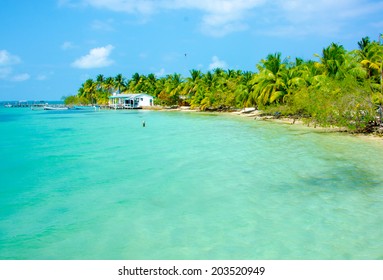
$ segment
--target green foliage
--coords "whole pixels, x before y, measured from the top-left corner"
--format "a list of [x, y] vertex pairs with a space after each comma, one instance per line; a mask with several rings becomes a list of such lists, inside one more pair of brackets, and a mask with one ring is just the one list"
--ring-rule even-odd
[[321, 87], [302, 88], [297, 92], [292, 97], [289, 101], [289, 106], [293, 114], [300, 116], [307, 117], [310, 122], [324, 126], [329, 126], [344, 127], [353, 130], [363, 130], [375, 117], [375, 107], [368, 83], [359, 83], [356, 79], [349, 78], [339, 81], [326, 77], [326, 81], [322, 83]]
[[77, 105], [81, 104], [85, 105], [89, 103], [89, 101], [85, 98], [75, 95], [71, 95], [73, 96], [69, 96], [65, 97], [64, 102], [65, 105]]
[[107, 104], [110, 95], [115, 92], [145, 92], [155, 97], [155, 104], [166, 106], [177, 106], [189, 105], [193, 108], [201, 110], [229, 110], [233, 108], [257, 107], [268, 113], [304, 117], [310, 122], [324, 126], [340, 126], [359, 131], [375, 118], [375, 106], [383, 103], [382, 64], [383, 58], [383, 46], [365, 36], [358, 44], [359, 49], [348, 52], [342, 45], [333, 43], [323, 49], [321, 55], [315, 55], [318, 61], [310, 60], [306, 61], [300, 58], [293, 60], [283, 59], [281, 53], [270, 54], [256, 65], [257, 72], [245, 72], [238, 70], [226, 70], [218, 68], [204, 73], [199, 70], [190, 70], [190, 76], [185, 78], [177, 73], [158, 78], [154, 74], [144, 75], [135, 72], [129, 80], [120, 73], [114, 77], [105, 77], [99, 74], [95, 80], [89, 79], [84, 82], [75, 96], [68, 96], [65, 100], [65, 104]]

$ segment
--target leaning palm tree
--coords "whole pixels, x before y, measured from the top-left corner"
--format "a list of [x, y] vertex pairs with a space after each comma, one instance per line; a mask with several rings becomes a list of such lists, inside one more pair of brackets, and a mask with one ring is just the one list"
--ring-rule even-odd
[[249, 107], [251, 106], [255, 103], [254, 100], [251, 99], [251, 96], [250, 92], [249, 87], [244, 84], [240, 84], [236, 89], [235, 91], [236, 99], [237, 104], [243, 108]]
[[94, 79], [87, 79], [83, 85], [82, 97], [84, 97], [93, 104], [96, 102], [96, 96], [97, 84], [92, 80]]

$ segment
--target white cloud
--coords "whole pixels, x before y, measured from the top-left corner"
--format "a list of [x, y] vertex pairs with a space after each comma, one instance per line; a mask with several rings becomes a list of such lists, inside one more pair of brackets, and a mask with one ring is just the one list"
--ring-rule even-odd
[[61, 7], [65, 6], [66, 7], [76, 8], [77, 7], [81, 7], [85, 4], [80, 1], [80, 2], [76, 0], [58, 0], [58, 6]]
[[356, 18], [377, 12], [383, 12], [383, 1], [349, 0], [340, 0], [335, 2], [327, 1], [328, 6], [325, 12], [329, 12], [330, 8], [335, 10], [333, 14], [334, 17], [337, 16], [343, 19], [351, 19]]
[[155, 11], [157, 7], [161, 6], [162, 2], [168, 2], [161, 0], [157, 1], [151, 0], [83, 0], [84, 4], [98, 8], [107, 9], [118, 12], [138, 13], [143, 14], [151, 14]]
[[212, 61], [209, 65], [209, 70], [212, 70], [217, 68], [226, 69], [228, 68], [228, 66], [226, 62], [222, 60], [220, 60], [217, 56], [213, 56], [212, 59]]
[[0, 50], [0, 66], [10, 65], [17, 64], [21, 62], [21, 60], [18, 56], [10, 54], [7, 50]]
[[[360, 17], [383, 12], [383, 2], [374, 0], [319, 0], [313, 1], [303, 0], [192, 0], [73, 0], [60, 0], [61, 5], [72, 6], [85, 6], [138, 15], [142, 18], [166, 10], [194, 10], [202, 12], [200, 26], [201, 32], [211, 36], [221, 37], [231, 33], [253, 28], [265, 33], [270, 29], [270, 34], [281, 35], [290, 30], [295, 30], [302, 34], [313, 34], [310, 30], [314, 27], [314, 31], [319, 30], [324, 34], [328, 32], [336, 32], [342, 28], [344, 24]], [[308, 24], [312, 28], [305, 28]]]
[[0, 79], [3, 80], [15, 82], [22, 82], [30, 79], [31, 78], [30, 74], [26, 73], [18, 74], [13, 74], [13, 69], [10, 67], [2, 67], [4, 68], [0, 68]]
[[87, 55], [83, 56], [72, 63], [72, 67], [79, 68], [83, 69], [98, 68], [106, 67], [111, 65], [115, 62], [109, 58], [110, 54], [114, 47], [112, 45], [108, 45], [104, 47], [95, 48], [91, 49]]
[[11, 81], [20, 82], [25, 81], [30, 79], [30, 75], [27, 73], [22, 73], [24, 74], [19, 74], [12, 77], [11, 80]]
[[63, 50], [67, 50], [75, 48], [75, 46], [72, 42], [68, 41], [66, 41], [61, 45], [61, 49]]
[[314, 1], [300, 0], [277, 0], [273, 6], [270, 6], [270, 13], [276, 16], [266, 21], [269, 28], [264, 28], [260, 33], [279, 36], [291, 36], [292, 33], [295, 36], [306, 36], [310, 34], [314, 34], [322, 36], [340, 34], [345, 25], [354, 24], [363, 17], [376, 13], [383, 12], [383, 2], [377, 3], [376, 1], [364, 0], [318, 0]]
[[266, 1], [262, 0], [239, 0], [235, 1], [229, 0], [175, 0], [174, 7], [177, 8], [194, 9], [202, 11], [204, 15], [202, 19], [201, 29], [203, 33], [213, 36], [218, 37], [224, 36], [230, 33], [244, 30], [248, 28], [245, 20], [249, 14], [249, 11], [261, 5]]
[[24, 81], [30, 79], [30, 75], [26, 73], [21, 74], [13, 75], [13, 65], [21, 63], [21, 59], [17, 56], [10, 53], [6, 50], [0, 50], [0, 79], [18, 82]]
[[292, 0], [286, 1], [282, 0], [278, 0], [276, 4], [282, 15], [286, 17], [289, 21], [294, 22], [301, 22], [310, 21], [314, 19], [318, 22], [322, 22], [322, 20], [334, 18], [335, 14], [338, 19], [356, 8], [362, 8], [357, 4], [361, 2], [360, 0], [318, 0], [314, 1], [300, 0]]
[[[77, 6], [85, 5], [101, 9], [106, 9], [117, 12], [124, 12], [134, 14], [138, 14], [142, 16], [148, 16], [163, 10], [174, 10], [185, 9], [201, 11], [203, 14], [201, 24], [201, 31], [209, 35], [216, 36], [223, 36], [229, 33], [246, 29], [247, 27], [244, 20], [248, 14], [249, 11], [263, 4], [266, 0], [184, 0], [82, 0], [78, 0]], [[70, 0], [61, 0], [60, 5], [73, 6], [77, 5]]]

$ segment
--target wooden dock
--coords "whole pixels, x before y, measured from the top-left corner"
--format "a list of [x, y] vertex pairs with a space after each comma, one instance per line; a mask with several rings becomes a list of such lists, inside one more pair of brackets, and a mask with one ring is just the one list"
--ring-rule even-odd
[[21, 101], [17, 102], [8, 102], [3, 104], [4, 107], [15, 108], [24, 108], [39, 107], [43, 108], [45, 106], [52, 106], [45, 102], [34, 102]]

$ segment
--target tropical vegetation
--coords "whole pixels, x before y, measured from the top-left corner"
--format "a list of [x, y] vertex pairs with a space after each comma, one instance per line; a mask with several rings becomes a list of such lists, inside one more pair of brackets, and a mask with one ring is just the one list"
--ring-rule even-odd
[[358, 42], [358, 50], [347, 51], [342, 45], [334, 43], [323, 49], [321, 54], [316, 54], [312, 60], [282, 58], [281, 53], [270, 54], [256, 65], [256, 72], [217, 68], [211, 71], [204, 72], [192, 69], [188, 78], [176, 73], [161, 77], [157, 77], [153, 74], [143, 75], [136, 73], [129, 79], [120, 74], [115, 77], [105, 77], [101, 74], [97, 76], [95, 80], [89, 79], [82, 84], [76, 95], [65, 97], [65, 104], [107, 104], [109, 96], [115, 92], [145, 92], [155, 97], [156, 105], [169, 106], [187, 106], [204, 111], [209, 110], [230, 110], [248, 107], [254, 107], [260, 109], [268, 114], [274, 114], [278, 116], [289, 116], [295, 118], [304, 118], [307, 122], [325, 126], [337, 126], [360, 131], [364, 130], [376, 121], [377, 108], [383, 104], [383, 45], [366, 37]]

